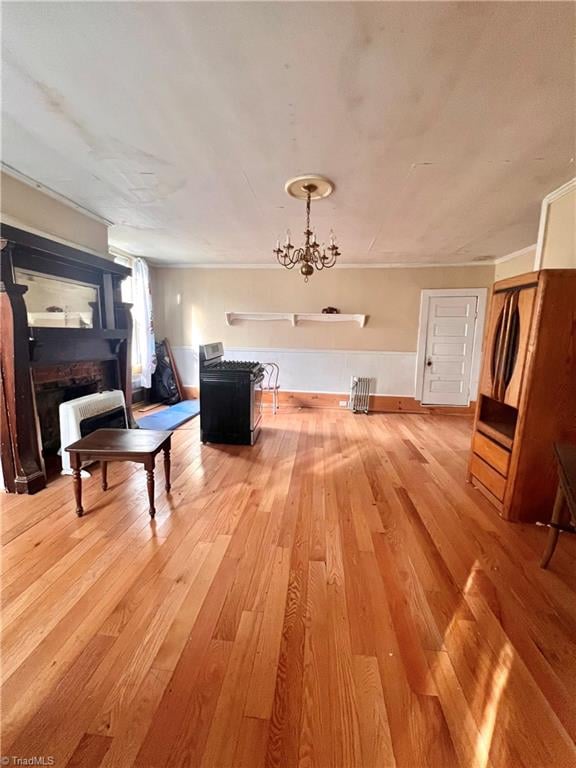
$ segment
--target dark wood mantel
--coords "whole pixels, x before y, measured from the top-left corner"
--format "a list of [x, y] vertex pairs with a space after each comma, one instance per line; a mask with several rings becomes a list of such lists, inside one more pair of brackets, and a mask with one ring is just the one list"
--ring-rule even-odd
[[[46, 486], [46, 476], [42, 454], [33, 380], [33, 371], [40, 366], [87, 361], [108, 361], [115, 371], [115, 385], [124, 391], [129, 418], [132, 425], [131, 354], [132, 319], [129, 305], [121, 301], [121, 282], [132, 270], [112, 261], [16, 228], [1, 224], [0, 277], [0, 330], [2, 339], [0, 355], [0, 457], [5, 488], [10, 492], [35, 493]], [[43, 274], [94, 285], [99, 289], [100, 304], [99, 309], [100, 327], [91, 329], [75, 328], [29, 328], [25, 300], [26, 287], [15, 283], [14, 270], [17, 266]]]

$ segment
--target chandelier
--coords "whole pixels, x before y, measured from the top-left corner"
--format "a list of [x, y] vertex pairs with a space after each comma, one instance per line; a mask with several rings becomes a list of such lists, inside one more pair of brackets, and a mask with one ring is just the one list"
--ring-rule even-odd
[[291, 242], [290, 230], [287, 230], [285, 244], [281, 247], [279, 239], [274, 250], [279, 263], [288, 269], [292, 269], [298, 265], [306, 283], [314, 271], [333, 267], [341, 254], [336, 243], [334, 233], [330, 229], [330, 246], [320, 245], [310, 223], [311, 199], [321, 199], [329, 196], [333, 190], [333, 183], [321, 176], [304, 176], [288, 181], [285, 187], [287, 193], [296, 198], [306, 200], [306, 227], [304, 231], [305, 240], [302, 247], [295, 247]]

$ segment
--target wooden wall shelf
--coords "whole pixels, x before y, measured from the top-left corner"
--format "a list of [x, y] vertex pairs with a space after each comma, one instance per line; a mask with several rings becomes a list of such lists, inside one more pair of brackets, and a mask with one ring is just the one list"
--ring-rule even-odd
[[296, 326], [304, 322], [322, 322], [326, 323], [343, 322], [356, 322], [360, 327], [364, 327], [367, 321], [367, 315], [361, 314], [335, 314], [313, 313], [282, 313], [260, 312], [225, 312], [226, 323], [230, 326], [239, 322], [250, 321], [287, 321]]

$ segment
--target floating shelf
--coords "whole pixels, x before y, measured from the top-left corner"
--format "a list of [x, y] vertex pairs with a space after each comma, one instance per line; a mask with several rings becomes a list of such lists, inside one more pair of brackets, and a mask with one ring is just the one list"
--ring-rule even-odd
[[343, 322], [356, 322], [361, 327], [365, 326], [367, 319], [367, 315], [361, 314], [335, 314], [313, 313], [279, 313], [257, 312], [226, 312], [225, 315], [227, 325], [232, 325], [238, 322], [249, 321], [288, 321], [294, 326], [304, 322], [322, 322], [326, 323]]

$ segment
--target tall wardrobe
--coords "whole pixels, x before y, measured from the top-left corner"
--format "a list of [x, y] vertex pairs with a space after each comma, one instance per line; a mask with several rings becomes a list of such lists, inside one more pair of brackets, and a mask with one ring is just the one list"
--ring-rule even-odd
[[469, 466], [469, 479], [493, 504], [505, 519], [526, 522], [547, 521], [551, 514], [557, 483], [553, 446], [555, 441], [576, 440], [576, 270], [543, 270], [496, 282], [493, 288], [486, 329], [482, 370]]

